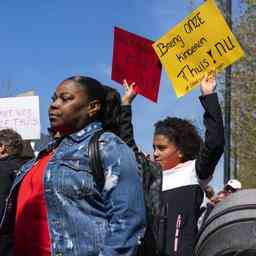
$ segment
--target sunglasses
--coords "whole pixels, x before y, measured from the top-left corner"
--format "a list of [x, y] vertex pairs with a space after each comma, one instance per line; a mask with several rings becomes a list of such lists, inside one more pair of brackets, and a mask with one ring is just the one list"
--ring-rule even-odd
[[238, 190], [230, 186], [227, 186], [225, 190], [230, 193], [233, 193], [237, 191]]

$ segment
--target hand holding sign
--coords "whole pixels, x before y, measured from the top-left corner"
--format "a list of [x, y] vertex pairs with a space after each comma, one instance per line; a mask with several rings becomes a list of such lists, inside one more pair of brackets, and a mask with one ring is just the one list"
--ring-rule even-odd
[[205, 75], [201, 82], [201, 87], [200, 87], [202, 95], [208, 95], [214, 92], [216, 88], [216, 77], [214, 72], [208, 72], [210, 73], [206, 74]]
[[205, 73], [213, 69], [220, 71], [232, 64], [243, 56], [244, 54], [238, 42], [232, 33], [219, 10], [213, 0], [208, 0], [195, 10], [186, 18], [174, 28], [153, 44], [153, 46], [161, 62], [164, 66], [171, 81], [178, 97], [185, 95], [199, 84]]
[[134, 82], [130, 84], [127, 83], [126, 79], [124, 79], [123, 85], [125, 89], [125, 93], [122, 98], [122, 105], [131, 105], [131, 104], [137, 95], [136, 91], [134, 90], [135, 84], [135, 82]]
[[161, 69], [161, 64], [157, 56], [152, 47], [153, 41], [147, 39], [137, 35], [133, 34], [121, 29], [116, 27], [114, 33], [114, 47], [113, 51], [112, 74], [112, 80], [122, 84], [124, 79], [127, 79], [128, 84], [135, 81], [136, 85], [134, 89], [137, 93], [142, 95], [155, 102], [157, 102], [159, 87], [160, 83]]

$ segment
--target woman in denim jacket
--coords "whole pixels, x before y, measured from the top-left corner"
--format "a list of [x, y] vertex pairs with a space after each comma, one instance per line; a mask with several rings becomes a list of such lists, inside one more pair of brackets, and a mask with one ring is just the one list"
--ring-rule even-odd
[[14, 183], [6, 205], [4, 216], [1, 222], [1, 236], [13, 241], [13, 256], [20, 256], [62, 256], [96, 256], [135, 255], [141, 238], [144, 234], [145, 216], [143, 193], [136, 162], [133, 153], [125, 143], [113, 133], [105, 132], [99, 137], [100, 153], [105, 177], [103, 189], [96, 182], [89, 165], [88, 144], [93, 134], [102, 129], [118, 132], [118, 124], [113, 116], [117, 114], [121, 107], [106, 95], [106, 90], [96, 79], [80, 76], [65, 79], [56, 89], [49, 108], [49, 118], [52, 131], [59, 137], [49, 144], [47, 148], [41, 151], [36, 159], [22, 167]]

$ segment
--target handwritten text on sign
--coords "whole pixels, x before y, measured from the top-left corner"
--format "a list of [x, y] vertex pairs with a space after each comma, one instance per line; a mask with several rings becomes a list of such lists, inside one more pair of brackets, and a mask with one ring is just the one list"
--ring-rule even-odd
[[207, 71], [214, 70], [218, 71], [222, 70], [242, 57], [244, 53], [213, 0], [208, 0], [198, 8], [188, 17], [165, 35], [153, 44], [153, 46], [161, 62], [164, 66], [173, 85], [177, 96], [179, 97], [184, 95], [193, 89], [197, 85], [198, 85]]
[[11, 128], [18, 132], [22, 137], [24, 139], [40, 139], [40, 128], [39, 105], [39, 96], [28, 96], [26, 97], [18, 97], [4, 98], [0, 98], [0, 129]]
[[162, 67], [157, 55], [152, 47], [153, 41], [147, 39], [116, 27], [114, 33], [114, 47], [113, 52], [112, 75], [112, 80], [122, 84], [125, 78], [129, 83], [136, 82], [135, 91], [138, 93], [146, 97], [155, 102], [157, 101], [160, 82], [161, 72]]

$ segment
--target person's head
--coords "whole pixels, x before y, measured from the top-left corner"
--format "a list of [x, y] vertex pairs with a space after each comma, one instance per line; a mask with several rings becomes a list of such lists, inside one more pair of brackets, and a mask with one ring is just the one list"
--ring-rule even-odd
[[0, 131], [0, 158], [3, 158], [9, 156], [14, 156], [18, 157], [21, 156], [23, 148], [23, 142], [22, 138], [17, 132], [12, 129], [3, 129], [1, 130]]
[[224, 200], [228, 195], [228, 193], [226, 191], [222, 190], [217, 193], [217, 196], [214, 197], [213, 202], [216, 204]]
[[205, 193], [207, 198], [210, 200], [214, 197], [215, 193], [213, 187], [209, 185], [208, 184], [205, 188]]
[[235, 179], [232, 179], [228, 181], [224, 187], [224, 191], [226, 191], [228, 193], [233, 193], [237, 191], [242, 189], [242, 187], [241, 182]]
[[191, 160], [195, 159], [199, 152], [202, 140], [197, 131], [194, 125], [193, 125], [188, 121], [183, 119], [167, 117], [163, 120], [159, 121], [155, 124], [154, 139], [153, 138], [154, 158], [156, 162], [158, 162], [163, 170], [171, 169], [178, 164]]
[[62, 81], [57, 88], [52, 99], [49, 109], [49, 118], [51, 126], [51, 130], [55, 133], [59, 132], [62, 135], [64, 135], [76, 132], [80, 130], [93, 121], [101, 121], [105, 130], [109, 130], [115, 132], [118, 130], [118, 122], [116, 116], [120, 113], [121, 103], [119, 94], [113, 89], [103, 85], [98, 81], [90, 77], [78, 76], [73, 76]]

